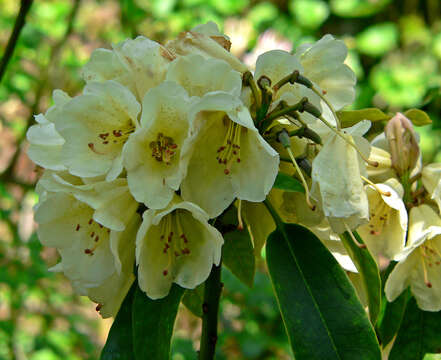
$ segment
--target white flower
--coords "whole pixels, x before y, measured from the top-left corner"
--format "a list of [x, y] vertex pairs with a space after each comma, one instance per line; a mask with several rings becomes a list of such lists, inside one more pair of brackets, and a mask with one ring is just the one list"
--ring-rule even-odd
[[171, 63], [167, 72], [166, 79], [177, 83], [183, 87], [190, 96], [194, 96], [203, 97], [205, 94], [216, 91], [223, 91], [235, 96], [239, 97], [241, 92], [242, 80], [239, 72], [233, 70], [229, 64], [222, 60], [211, 58], [206, 58], [197, 54], [192, 54], [179, 57]]
[[392, 166], [391, 154], [385, 150], [381, 148], [375, 146], [371, 146], [371, 152], [369, 158], [370, 161], [378, 163], [378, 166], [367, 165], [367, 172], [369, 179], [376, 183], [380, 183], [386, 181], [391, 178], [396, 178], [396, 174]]
[[[318, 91], [322, 92], [334, 109], [338, 110], [353, 101], [355, 94], [355, 87], [356, 79], [354, 74], [344, 62], [347, 55], [347, 49], [343, 42], [335, 39], [331, 35], [326, 35], [316, 43], [300, 46], [295, 55], [281, 50], [273, 50], [260, 55], [256, 63], [255, 79], [259, 79], [263, 75], [267, 76], [274, 85], [283, 78], [291, 74], [296, 70], [312, 82]], [[308, 101], [321, 110], [324, 118], [330, 123], [335, 125], [336, 121], [333, 116], [331, 111], [319, 96], [310, 89], [300, 84], [287, 84], [280, 88], [273, 96], [273, 106], [277, 105], [282, 99], [290, 105], [297, 103], [304, 97], [308, 97]], [[317, 133], [324, 139], [329, 133], [329, 129], [320, 121], [308, 113], [304, 113], [300, 116]]]
[[248, 70], [247, 68], [239, 59], [229, 52], [230, 46], [231, 45], [228, 38], [224, 35], [220, 33], [215, 23], [209, 21], [209, 23], [198, 26], [189, 31], [180, 34], [177, 39], [168, 42], [165, 46], [168, 50], [176, 56], [181, 56], [191, 54], [198, 54], [208, 58], [215, 58], [223, 60], [230, 64], [233, 69], [242, 73]]
[[140, 122], [140, 126], [135, 133], [131, 135], [124, 148], [123, 162], [127, 172], [128, 183], [131, 191], [136, 200], [145, 203], [149, 208], [160, 209], [165, 207], [173, 197], [174, 191], [179, 189], [182, 179], [185, 175], [188, 158], [181, 159], [182, 150], [188, 134], [189, 126], [189, 110], [192, 103], [185, 90], [175, 82], [167, 81], [147, 93], [143, 101], [143, 110]]
[[174, 59], [174, 56], [160, 44], [142, 36], [139, 36], [133, 40], [131, 38], [113, 46], [112, 50], [102, 48], [94, 50], [89, 61], [83, 68], [83, 77], [86, 82], [99, 81], [114, 80], [129, 88], [132, 93], [137, 97], [138, 101], [142, 101], [145, 94], [149, 89], [158, 85], [164, 80], [168, 64]]
[[333, 230], [340, 235], [349, 228], [352, 230], [367, 222], [369, 217], [368, 201], [361, 176], [366, 176], [366, 165], [357, 152], [348, 142], [353, 142], [367, 159], [369, 155], [370, 145], [362, 136], [370, 127], [370, 122], [364, 121], [344, 130], [343, 135], [347, 141], [335, 134], [330, 135], [312, 164], [312, 181], [311, 196], [318, 201]]
[[427, 311], [441, 311], [441, 220], [439, 216], [430, 206], [424, 204], [410, 209], [408, 240], [406, 246], [400, 255], [395, 258], [400, 261], [395, 267], [387, 279], [385, 287], [385, 293], [388, 301], [393, 302], [409, 285], [420, 309]]
[[[396, 179], [392, 178], [382, 184], [376, 184], [377, 190], [371, 184], [365, 187], [369, 203], [370, 213], [369, 223], [362, 226], [356, 229], [372, 253], [376, 256], [382, 254], [392, 259], [403, 250], [406, 240], [406, 236], [408, 220], [407, 211], [403, 202], [402, 198], [404, 191], [402, 186]], [[379, 193], [378, 189], [383, 193]]]
[[62, 156], [64, 164], [73, 175], [84, 177], [92, 177], [102, 175], [107, 175], [107, 180], [114, 180], [122, 172], [122, 148], [127, 139], [137, 126], [137, 116], [140, 110], [140, 106], [133, 94], [126, 88], [115, 81], [110, 80], [102, 83], [94, 82], [87, 85], [84, 90], [84, 94], [74, 98], [65, 105], [55, 122], [56, 129], [66, 141], [62, 146]]
[[187, 175], [183, 181], [181, 189], [183, 198], [200, 206], [212, 217], [219, 215], [235, 198], [256, 202], [262, 202], [271, 189], [278, 171], [279, 157], [277, 153], [262, 137], [254, 125], [248, 110], [238, 98], [226, 93], [218, 92], [211, 94], [207, 94], [192, 110], [192, 127], [188, 150], [185, 155], [190, 157], [188, 166]]
[[424, 166], [422, 172], [422, 181], [423, 185], [429, 194], [431, 199], [435, 201], [438, 207], [441, 214], [441, 163], [434, 163]]
[[53, 95], [54, 105], [48, 109], [44, 115], [40, 114], [35, 116], [36, 124], [30, 127], [26, 134], [30, 145], [27, 153], [30, 159], [42, 167], [53, 170], [66, 170], [61, 157], [61, 148], [65, 141], [61, 135], [56, 131], [54, 123], [58, 118], [62, 108], [71, 98], [67, 94], [60, 90], [54, 90]]
[[208, 215], [196, 205], [180, 200], [177, 196], [165, 210], [147, 210], [143, 215], [143, 221], [136, 238], [136, 261], [138, 265], [138, 279], [140, 288], [152, 299], [164, 298], [168, 293], [173, 282], [185, 288], [192, 289], [206, 280], [214, 264], [219, 265], [223, 240], [221, 234], [212, 226], [208, 224]]

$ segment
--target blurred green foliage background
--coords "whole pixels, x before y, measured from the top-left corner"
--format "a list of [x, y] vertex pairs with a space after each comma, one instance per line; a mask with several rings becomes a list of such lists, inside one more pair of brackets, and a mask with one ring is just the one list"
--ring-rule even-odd
[[[251, 66], [261, 52], [277, 48], [293, 51], [300, 43], [314, 41], [328, 32], [344, 40], [349, 49], [348, 64], [358, 76], [357, 99], [352, 108], [377, 107], [388, 112], [403, 111], [412, 107], [423, 108], [433, 120], [433, 125], [418, 128], [425, 161], [441, 161], [440, 74], [441, 46], [441, 2], [437, 0], [286, 0], [262, 1], [249, 0], [36, 0], [32, 6], [14, 54], [0, 88], [0, 359], [30, 359], [34, 360], [71, 359], [97, 359], [112, 320], [101, 320], [88, 300], [74, 295], [67, 279], [46, 270], [57, 262], [57, 253], [52, 249], [42, 248], [36, 237], [31, 208], [37, 200], [33, 188], [40, 172], [26, 156], [25, 130], [33, 123], [33, 114], [43, 112], [50, 106], [52, 89], [61, 88], [73, 96], [80, 92], [84, 84], [80, 77], [80, 69], [95, 48], [104, 47], [139, 34], [163, 42], [200, 23], [214, 20], [231, 39], [233, 52]], [[261, 260], [253, 289], [245, 288], [228, 270], [223, 273], [224, 289], [218, 359], [291, 359], [289, 348], [264, 264]], [[195, 349], [200, 333], [200, 320], [183, 307], [177, 321], [172, 360], [196, 359]], [[19, 0], [0, 0], [0, 50], [5, 48], [19, 8]]]

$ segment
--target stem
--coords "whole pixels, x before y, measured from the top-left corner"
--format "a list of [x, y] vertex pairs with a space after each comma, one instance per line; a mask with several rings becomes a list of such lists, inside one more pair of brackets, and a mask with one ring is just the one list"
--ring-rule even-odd
[[5, 72], [8, 64], [12, 56], [18, 40], [21, 31], [25, 24], [25, 18], [32, 4], [33, 0], [22, 0], [20, 6], [19, 12], [16, 19], [12, 32], [9, 39], [3, 56], [0, 63], [0, 83]]
[[219, 266], [214, 265], [210, 274], [205, 284], [203, 309], [202, 324], [202, 332], [200, 344], [199, 360], [213, 360], [215, 355], [215, 349], [218, 337], [217, 334], [218, 316], [220, 297], [223, 285], [221, 282], [221, 269], [222, 265], [220, 262]]
[[305, 98], [303, 98], [297, 103], [291, 106], [289, 106], [280, 110], [274, 111], [268, 114], [266, 119], [264, 120], [270, 122], [271, 121], [280, 117], [284, 115], [286, 115], [294, 111], [298, 111], [303, 109], [305, 102]]
[[276, 224], [277, 228], [282, 228], [283, 226], [283, 221], [268, 199], [265, 199], [264, 202], [265, 205], [273, 218], [273, 219]]

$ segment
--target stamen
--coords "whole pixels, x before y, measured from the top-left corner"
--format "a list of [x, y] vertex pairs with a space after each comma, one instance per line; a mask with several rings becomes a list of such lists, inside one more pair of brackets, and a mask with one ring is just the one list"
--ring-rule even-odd
[[149, 146], [152, 151], [152, 156], [159, 162], [163, 162], [168, 165], [170, 165], [173, 158], [176, 152], [178, 145], [174, 143], [173, 138], [165, 136], [161, 133], [158, 133], [157, 138], [155, 141], [150, 142]]
[[347, 224], [343, 221], [343, 223], [346, 229], [354, 243], [360, 248], [363, 249], [367, 248], [366, 244], [363, 244], [359, 242], [358, 241], [353, 234], [352, 231]]
[[424, 281], [426, 285], [428, 288], [432, 288], [432, 284], [431, 283], [428, 279], [427, 269], [426, 268], [425, 263], [425, 259], [426, 255], [422, 246], [419, 248], [422, 256], [420, 258], [422, 262], [424, 278]]
[[228, 122], [228, 128], [222, 144], [217, 150], [217, 155], [216, 159], [219, 164], [225, 165], [224, 174], [227, 175], [231, 173], [231, 167], [234, 162], [241, 163], [240, 154], [240, 144], [242, 127], [238, 124], [232, 121], [228, 117], [224, 117], [224, 121]]
[[311, 203], [309, 195], [309, 190], [308, 185], [299, 166], [296, 161], [294, 157], [290, 147], [287, 147], [286, 149], [290, 157], [291, 161], [295, 167], [296, 170], [299, 175], [300, 178], [305, 190], [306, 203], [311, 210], [314, 211], [316, 207]]
[[237, 215], [238, 219], [238, 224], [237, 229], [241, 231], [244, 229], [241, 213], [242, 200], [238, 199]]
[[322, 92], [321, 92], [317, 90], [313, 85], [311, 88], [311, 89], [313, 92], [319, 96], [321, 100], [323, 100], [328, 107], [331, 111], [336, 121], [337, 129], [338, 130], [342, 129], [341, 128], [340, 120], [339, 119], [337, 115], [335, 110], [332, 105], [326, 98], [324, 95], [327, 93], [324, 89]]
[[363, 176], [361, 176], [361, 179], [370, 185], [381, 195], [387, 196], [387, 197], [391, 196], [391, 193], [388, 191], [382, 191], [377, 185], [367, 178]]

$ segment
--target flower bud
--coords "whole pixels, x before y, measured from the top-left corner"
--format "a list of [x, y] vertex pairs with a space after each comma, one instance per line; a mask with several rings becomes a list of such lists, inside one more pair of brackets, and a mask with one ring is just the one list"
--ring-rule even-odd
[[384, 131], [389, 144], [392, 161], [392, 166], [400, 176], [414, 168], [419, 158], [420, 152], [417, 136], [413, 128], [412, 122], [401, 113], [397, 113], [387, 124]]

